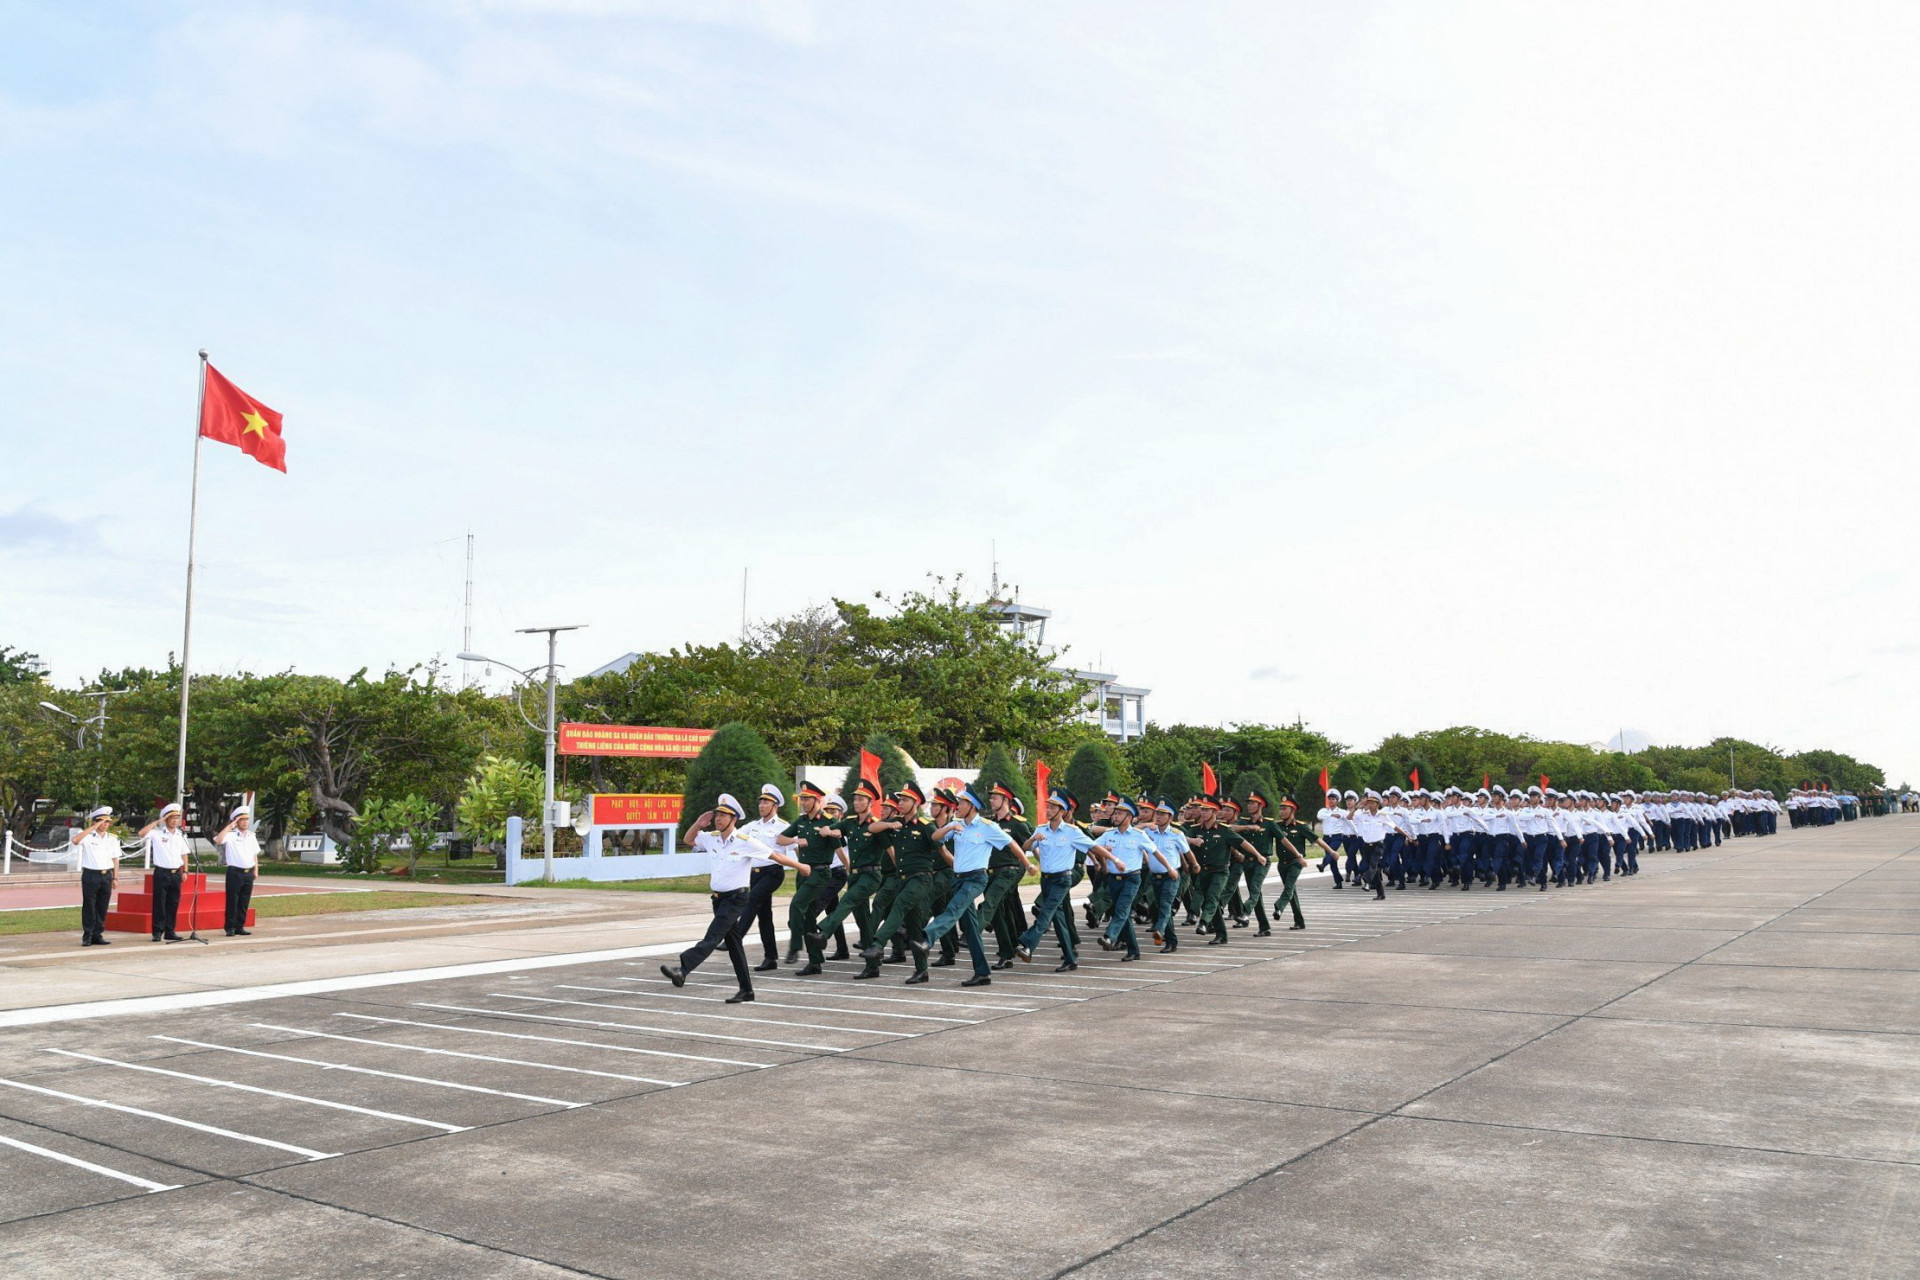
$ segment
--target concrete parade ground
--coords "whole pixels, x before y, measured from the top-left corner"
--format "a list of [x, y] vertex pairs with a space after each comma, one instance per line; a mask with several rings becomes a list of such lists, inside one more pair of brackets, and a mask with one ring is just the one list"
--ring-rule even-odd
[[1302, 880], [1309, 930], [1200, 946], [1127, 964], [1087, 942], [1078, 973], [1054, 975], [1052, 948], [980, 989], [960, 989], [966, 961], [910, 988], [901, 965], [866, 983], [844, 962], [818, 978], [758, 974], [756, 1003], [734, 1007], [724, 954], [677, 991], [659, 977], [659, 959], [699, 933], [704, 897], [603, 893], [588, 914], [508, 922], [483, 915], [316, 935], [312, 945], [175, 947], [0, 960], [0, 1276], [819, 1277], [1547, 1277], [1920, 1277], [1920, 818], [1904, 815], [1642, 858], [1640, 876], [1569, 889], [1389, 891], [1385, 903], [1319, 876]]

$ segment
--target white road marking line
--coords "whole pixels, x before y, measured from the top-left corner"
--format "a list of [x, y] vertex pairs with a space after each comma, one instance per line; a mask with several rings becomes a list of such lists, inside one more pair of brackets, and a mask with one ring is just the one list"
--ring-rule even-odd
[[[607, 1051], [760, 1069], [778, 1065], [661, 1050], [510, 1032], [494, 1029], [386, 1018], [350, 1013], [336, 1013], [335, 1016], [382, 1023], [430, 1028], [461, 1033], [601, 1049]], [[470, 1013], [499, 1017], [525, 1018], [535, 1016], [469, 1007], [416, 1002], [417, 1007]], [[585, 1020], [558, 1019], [562, 1021], [581, 1021]]]
[[250, 1024], [256, 1028], [277, 1030], [309, 1037], [316, 1037], [352, 1043], [495, 1063], [674, 1087], [679, 1087], [685, 1083], [575, 1067], [450, 1050], [327, 1033], [308, 1029], [279, 1026], [275, 1024]]
[[315, 1060], [164, 1035], [154, 1035], [154, 1039], [206, 1049], [311, 1066], [330, 1071], [343, 1071], [462, 1091], [510, 1098], [540, 1104], [572, 1109], [589, 1104], [494, 1089], [452, 1081], [421, 1077], [347, 1064]]
[[46, 1048], [47, 1052], [115, 1067], [176, 1078], [340, 1110], [437, 1129], [450, 1133], [466, 1131], [467, 1127], [360, 1107], [350, 1104], [309, 1097], [221, 1079], [196, 1075], [143, 1064], [130, 1063], [64, 1049]]
[[179, 1189], [177, 1185], [163, 1184], [112, 1169], [98, 1164], [9, 1137], [0, 1134], [0, 1143], [24, 1151], [140, 1187], [150, 1193]]
[[[491, 997], [527, 1000], [542, 1000], [546, 1002], [615, 1009], [645, 1013], [651, 1016], [677, 1016], [741, 1022], [773, 1026], [823, 1030], [858, 1035], [914, 1038], [923, 1033], [915, 1033], [844, 1027], [828, 1024], [817, 1024], [731, 1015], [701, 1013], [679, 1010], [666, 1010], [605, 1002], [593, 1002], [524, 996], [508, 993], [489, 993]], [[601, 990], [596, 988], [578, 988], [565, 984], [556, 984], [555, 989]], [[618, 994], [644, 994], [623, 991]]]
[[[943, 1000], [877, 996], [842, 990], [848, 983], [824, 977], [819, 982], [803, 979], [764, 974], [756, 977], [756, 986], [771, 981], [787, 983], [799, 988], [812, 988], [814, 992], [831, 995], [835, 998], [869, 1000], [996, 1012], [1036, 1012], [1032, 1008], [975, 1004], [969, 1001], [984, 997], [1012, 998], [987, 990], [970, 989], [964, 1000]], [[632, 978], [616, 976], [611, 980], [660, 983], [667, 980], [659, 978]], [[725, 983], [703, 981], [696, 983], [689, 979], [694, 985], [725, 987]]]
[[[814, 1012], [839, 1012], [859, 1016], [905, 1020], [923, 1020], [965, 1025], [976, 1025], [986, 1020], [853, 1009], [839, 1009], [816, 1006], [784, 1004], [757, 999], [753, 1003], [758, 1007]], [[628, 995], [645, 998], [678, 999], [711, 1003], [720, 1001], [720, 997], [682, 994], [678, 992], [632, 991], [626, 989], [557, 983], [555, 989], [568, 989]], [[615, 978], [624, 981], [648, 981], [643, 979]], [[704, 983], [695, 985], [719, 986], [724, 984]], [[666, 983], [665, 978], [652, 981]]]
[[[838, 1053], [851, 1051], [848, 1047], [828, 1046], [682, 1029], [672, 1029], [643, 1025], [551, 1015], [524, 1014], [501, 1010], [470, 1010], [496, 1017], [529, 1019], [591, 1026], [678, 1038], [702, 1038], [820, 1052]], [[554, 1001], [567, 1004], [588, 1004], [588, 1002]], [[456, 1008], [452, 1006], [420, 1005], [424, 1007]], [[515, 997], [527, 999], [539, 999], [532, 997]]]
[[50, 1096], [83, 1105], [97, 1107], [170, 1124], [243, 1142], [283, 1151], [313, 1160], [331, 1159], [340, 1153], [325, 1153], [294, 1145], [242, 1133], [148, 1110], [15, 1081], [0, 1079], [0, 1084]]

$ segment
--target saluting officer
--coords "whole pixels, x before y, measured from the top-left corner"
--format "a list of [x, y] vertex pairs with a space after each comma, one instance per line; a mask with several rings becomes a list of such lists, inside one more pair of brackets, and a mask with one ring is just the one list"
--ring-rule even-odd
[[225, 932], [227, 936], [247, 936], [252, 932], [244, 927], [257, 871], [260, 848], [258, 840], [252, 829], [252, 807], [242, 804], [231, 812], [229, 823], [216, 835], [214, 843], [221, 849], [225, 871]]
[[111, 806], [99, 806], [88, 813], [88, 826], [74, 829], [70, 836], [70, 844], [76, 846], [81, 874], [82, 946], [110, 945], [103, 935], [104, 923], [111, 900], [121, 850], [119, 840], [110, 833], [114, 815]]
[[153, 942], [182, 942], [175, 929], [188, 848], [181, 807], [178, 803], [167, 803], [155, 821], [139, 832], [146, 843], [147, 860], [151, 868], [153, 890], [151, 932]]

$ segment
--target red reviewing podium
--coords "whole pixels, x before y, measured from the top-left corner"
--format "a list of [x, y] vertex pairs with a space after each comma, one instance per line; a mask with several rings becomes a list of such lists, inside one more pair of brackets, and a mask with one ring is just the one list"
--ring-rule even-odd
[[[190, 872], [183, 876], [176, 927], [183, 933], [194, 929], [223, 928], [225, 923], [225, 903], [224, 880], [209, 889], [206, 874]], [[121, 890], [106, 917], [105, 929], [113, 931], [152, 935], [153, 894], [152, 873], [148, 871], [141, 891]], [[255, 921], [255, 912], [250, 906], [246, 914], [245, 927], [251, 928]]]

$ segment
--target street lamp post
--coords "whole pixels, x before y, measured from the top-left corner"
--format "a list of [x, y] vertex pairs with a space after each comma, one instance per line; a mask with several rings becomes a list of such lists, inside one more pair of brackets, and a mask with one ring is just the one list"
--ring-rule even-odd
[[[523, 710], [519, 713], [529, 726], [544, 734], [545, 742], [544, 794], [542, 812], [544, 882], [552, 884], [554, 877], [553, 861], [555, 792], [554, 773], [557, 737], [556, 709], [557, 679], [557, 636], [559, 632], [583, 629], [584, 624], [518, 629], [519, 634], [547, 634], [549, 662], [545, 665], [546, 711], [544, 728], [527, 719]], [[463, 661], [488, 663], [501, 666], [530, 681], [540, 668], [525, 671], [476, 653], [464, 652], [457, 656]]]
[[110, 697], [131, 692], [129, 688], [89, 691], [80, 695], [97, 700], [97, 713], [84, 719], [49, 701], [42, 700], [39, 704], [41, 708], [71, 720], [76, 725], [76, 749], [85, 750], [88, 727], [94, 727], [96, 763], [93, 797], [94, 807], [99, 805], [104, 754], [104, 741], [108, 719], [107, 704]]

